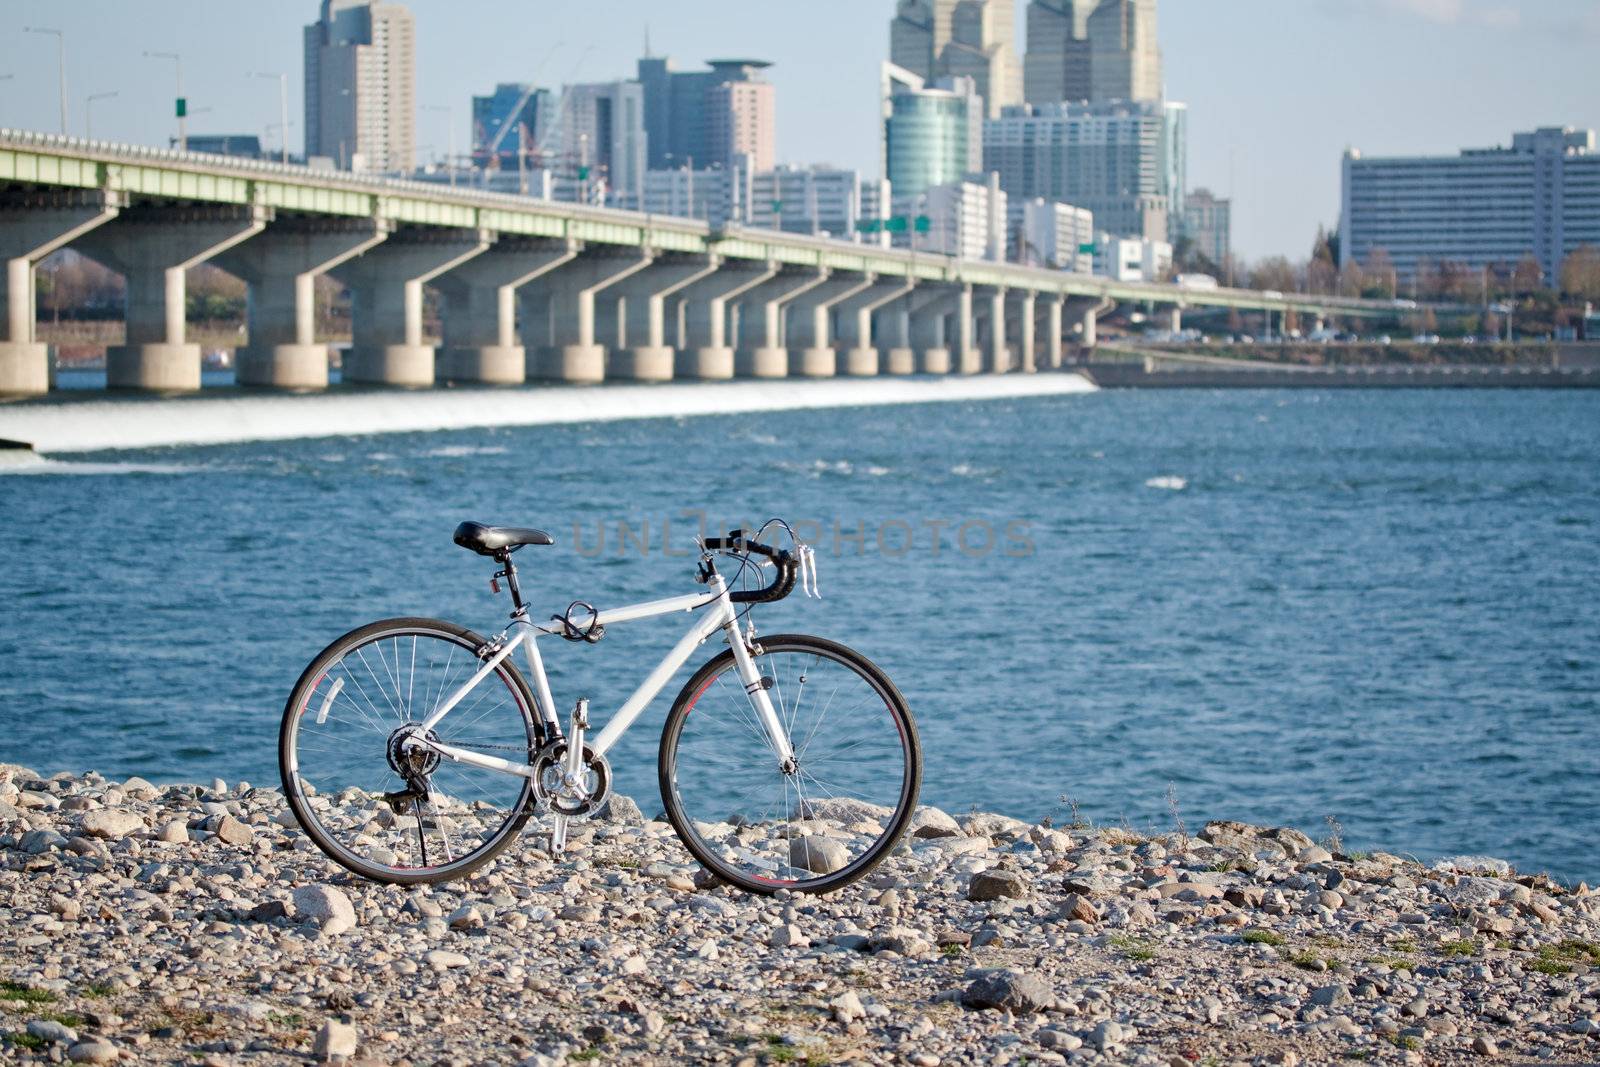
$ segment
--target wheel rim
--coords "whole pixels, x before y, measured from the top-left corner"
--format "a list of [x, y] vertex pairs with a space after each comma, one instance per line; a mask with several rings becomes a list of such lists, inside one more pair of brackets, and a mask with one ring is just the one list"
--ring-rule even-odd
[[[375, 877], [401, 879], [427, 876], [463, 867], [493, 849], [519, 825], [531, 792], [528, 779], [454, 762], [402, 741], [481, 666], [471, 642], [462, 636], [423, 629], [406, 629], [372, 635], [336, 656], [298, 696], [290, 722], [286, 748], [286, 782], [298, 816], [321, 846], [342, 864]], [[427, 735], [429, 739], [525, 764], [535, 739], [531, 709], [510, 671], [501, 666], [484, 679]]]
[[771, 683], [768, 694], [795, 751], [795, 764], [786, 772], [760, 727], [732, 661], [705, 679], [683, 708], [671, 756], [670, 789], [690, 849], [722, 875], [759, 887], [804, 889], [847, 881], [893, 840], [911, 785], [911, 739], [886, 686], [838, 654], [811, 647], [775, 647], [756, 658], [757, 668]]

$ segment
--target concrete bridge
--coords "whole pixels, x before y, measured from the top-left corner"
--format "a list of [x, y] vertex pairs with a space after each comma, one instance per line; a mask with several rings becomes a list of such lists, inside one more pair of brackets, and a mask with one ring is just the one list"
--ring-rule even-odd
[[[106, 354], [109, 387], [169, 392], [198, 389], [200, 348], [185, 338], [185, 270], [211, 261], [248, 285], [248, 341], [235, 360], [240, 384], [304, 390], [328, 385], [328, 347], [314, 336], [313, 280], [322, 273], [338, 278], [351, 291], [353, 343], [343, 363], [344, 380], [424, 388], [438, 381], [514, 384], [533, 379], [579, 382], [757, 377], [1028, 372], [1061, 366], [1065, 345], [1094, 346], [1097, 316], [1122, 301], [1160, 305], [1176, 330], [1182, 308], [1202, 306], [1344, 315], [1394, 315], [1392, 303], [1137, 283], [747, 228], [441, 186], [0, 129], [0, 258], [7, 264], [0, 314], [0, 395], [33, 395], [49, 390], [52, 372], [47, 347], [36, 340], [35, 267], [49, 253], [69, 246], [126, 277], [126, 342]], [[423, 339], [423, 290], [431, 284], [443, 294], [443, 346]]]

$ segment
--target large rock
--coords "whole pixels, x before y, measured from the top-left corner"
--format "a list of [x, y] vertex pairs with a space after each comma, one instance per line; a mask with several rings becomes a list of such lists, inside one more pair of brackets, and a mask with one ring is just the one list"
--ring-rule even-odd
[[301, 886], [293, 891], [293, 901], [298, 918], [317, 922], [326, 934], [344, 933], [358, 924], [352, 903], [342, 890], [330, 885]]
[[119, 809], [103, 809], [87, 813], [82, 820], [81, 827], [83, 833], [91, 837], [112, 840], [122, 839], [132, 833], [145, 827], [143, 819], [131, 812]]
[[242, 847], [250, 844], [253, 840], [253, 831], [248, 825], [231, 815], [223, 815], [216, 822], [213, 831], [219, 839], [229, 844]]
[[1003, 841], [1011, 841], [1025, 836], [1032, 827], [1028, 823], [1001, 815], [985, 813], [974, 813], [964, 817], [958, 822], [967, 835], [974, 837], [985, 837]]
[[1041, 1012], [1056, 1005], [1057, 999], [1049, 987], [1040, 979], [1030, 974], [1013, 970], [1002, 970], [978, 977], [963, 992], [961, 998], [963, 1004], [971, 1008], [1005, 1010], [1016, 1014]]
[[108, 1064], [117, 1058], [117, 1047], [102, 1037], [91, 1037], [90, 1040], [81, 1041], [67, 1050], [67, 1058], [75, 1064]]
[[112, 1062], [118, 1058], [119, 1051], [116, 1045], [106, 1039], [95, 1037], [73, 1045], [68, 1050], [68, 1059], [75, 1063], [88, 1063], [95, 1064]]
[[804, 802], [800, 813], [804, 818], [829, 821], [844, 825], [866, 822], [885, 822], [894, 814], [892, 809], [852, 798], [830, 798], [826, 799], [809, 799]]
[[599, 820], [632, 826], [644, 826], [646, 820], [638, 804], [630, 796], [614, 793], [606, 800], [595, 816]]
[[313, 1052], [321, 1060], [347, 1059], [355, 1054], [358, 1044], [358, 1035], [354, 1026], [339, 1020], [329, 1019], [323, 1025], [316, 1035]]
[[50, 1019], [35, 1019], [27, 1022], [26, 1031], [29, 1036], [50, 1044], [73, 1044], [79, 1039], [75, 1030], [56, 1020]]
[[962, 836], [963, 832], [956, 820], [939, 808], [928, 806], [921, 806], [914, 812], [908, 827], [910, 835], [917, 838], [929, 838]]
[[978, 871], [970, 881], [967, 897], [971, 901], [991, 901], [1004, 898], [1019, 899], [1028, 896], [1028, 885], [1021, 875], [1013, 871], [1001, 869]]
[[841, 869], [849, 863], [849, 855], [844, 845], [833, 839], [815, 836], [794, 838], [790, 845], [789, 862], [791, 866], [819, 874], [829, 874]]

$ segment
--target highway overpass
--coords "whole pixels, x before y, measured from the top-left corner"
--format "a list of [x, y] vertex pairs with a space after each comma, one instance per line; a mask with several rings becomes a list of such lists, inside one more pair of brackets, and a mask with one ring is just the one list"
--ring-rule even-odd
[[[313, 279], [328, 273], [351, 289], [353, 341], [342, 366], [345, 381], [424, 387], [440, 380], [510, 384], [532, 379], [572, 381], [1032, 371], [1061, 365], [1065, 344], [1094, 345], [1096, 316], [1120, 302], [1160, 305], [1174, 328], [1186, 306], [1367, 316], [1396, 314], [1391, 302], [1140, 283], [736, 226], [713, 229], [706, 222], [294, 166], [0, 129], [0, 256], [7, 266], [0, 319], [0, 395], [32, 395], [49, 390], [48, 348], [36, 340], [34, 281], [39, 260], [69, 246], [126, 277], [126, 342], [107, 351], [108, 386], [169, 392], [200, 387], [200, 351], [185, 338], [185, 270], [210, 261], [248, 283], [248, 341], [235, 360], [240, 384], [299, 389], [326, 387], [329, 350], [314, 334]], [[443, 294], [443, 344], [437, 349], [423, 338], [423, 289], [430, 284]]]

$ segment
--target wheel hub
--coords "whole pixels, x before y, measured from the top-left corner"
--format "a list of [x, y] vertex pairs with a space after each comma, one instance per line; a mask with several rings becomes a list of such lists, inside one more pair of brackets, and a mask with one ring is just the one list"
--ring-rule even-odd
[[419, 781], [425, 784], [427, 778], [441, 763], [441, 755], [429, 746], [421, 744], [406, 745], [407, 740], [414, 738], [424, 741], [438, 741], [437, 736], [430, 730], [425, 732], [420, 724], [412, 723], [398, 728], [389, 737], [386, 754], [391, 768], [410, 785], [415, 786]]

